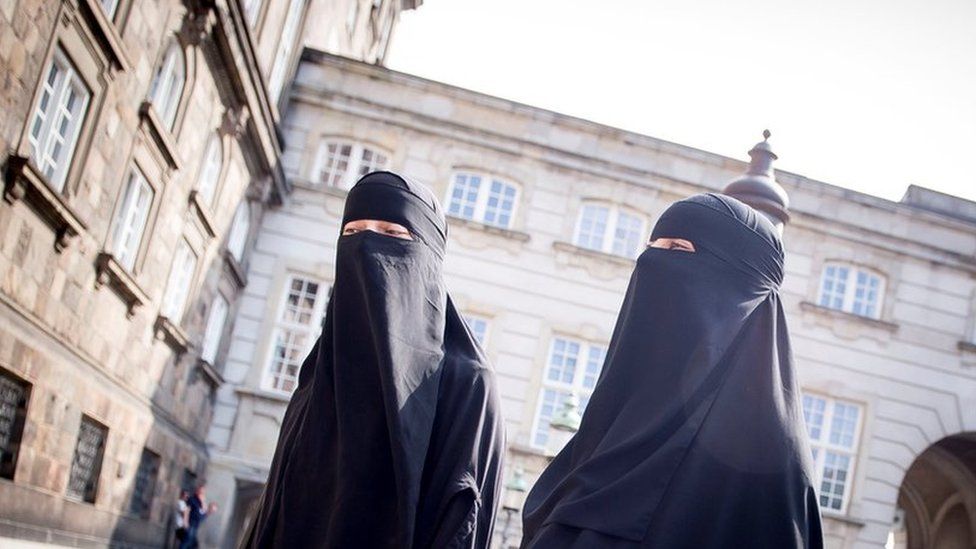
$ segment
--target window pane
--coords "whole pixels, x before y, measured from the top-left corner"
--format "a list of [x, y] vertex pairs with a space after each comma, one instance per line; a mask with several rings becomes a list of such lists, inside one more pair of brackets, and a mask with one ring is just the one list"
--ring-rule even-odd
[[229, 305], [223, 296], [218, 294], [211, 308], [205, 330], [201, 353], [201, 358], [212, 365], [214, 365], [226, 321]]
[[826, 402], [824, 399], [807, 395], [803, 395], [803, 409], [805, 422], [807, 426], [809, 437], [814, 440], [820, 440], [822, 432]]
[[179, 324], [184, 310], [196, 265], [197, 258], [185, 240], [180, 240], [171, 269], [161, 312], [165, 316], [173, 323]]
[[133, 169], [130, 173], [116, 218], [112, 252], [118, 262], [125, 268], [129, 270], [133, 269], [138, 253], [154, 195], [153, 191], [144, 177], [137, 169]]
[[285, 306], [281, 316], [281, 322], [292, 324], [309, 325], [311, 324], [316, 301], [319, 289], [319, 284], [304, 279], [296, 278], [292, 280], [286, 299]]
[[506, 228], [510, 226], [514, 209], [516, 191], [514, 187], [498, 180], [492, 180], [486, 205], [484, 223]]
[[572, 385], [576, 374], [576, 368], [580, 347], [578, 342], [557, 338], [553, 343], [546, 380], [549, 381]]
[[28, 138], [30, 146], [31, 159], [53, 188], [58, 191], [62, 189], [77, 142], [78, 134], [87, 109], [90, 93], [78, 76], [62, 51], [57, 49], [41, 86], [40, 95], [32, 116]]
[[601, 372], [607, 350], [603, 347], [590, 345], [588, 352], [587, 361], [582, 383], [583, 389], [590, 389], [594, 388]]
[[387, 169], [387, 157], [375, 151], [364, 147], [362, 152], [358, 174], [359, 178], [367, 174], [373, 172]]
[[136, 473], [133, 491], [130, 503], [130, 511], [140, 517], [148, 519], [150, 516], [160, 462], [160, 457], [147, 449], [143, 449]]
[[834, 406], [829, 440], [831, 444], [839, 445], [848, 448], [853, 448], [856, 428], [858, 420], [859, 410], [857, 406], [835, 402]]
[[879, 301], [880, 277], [864, 271], [858, 271], [856, 274], [855, 294], [852, 306], [852, 312], [856, 314], [873, 318], [877, 318], [879, 313]]
[[317, 182], [322, 183], [328, 186], [339, 187], [344, 187], [345, 177], [349, 167], [352, 145], [343, 143], [330, 142], [323, 144], [320, 150], [319, 171], [317, 178]]
[[604, 245], [604, 241], [609, 213], [609, 208], [595, 205], [584, 205], [581, 210], [576, 245], [585, 248], [596, 250], [602, 250]]
[[843, 506], [845, 488], [848, 482], [848, 476], [850, 468], [850, 456], [829, 452], [825, 452], [823, 473], [820, 491], [820, 503], [822, 507], [839, 511]]
[[296, 33], [304, 4], [304, 0], [291, 0], [284, 24], [278, 42], [278, 49], [273, 63], [268, 85], [273, 101], [277, 102], [283, 89], [285, 77], [290, 65], [291, 57], [296, 41]]
[[643, 225], [642, 221], [639, 217], [619, 212], [617, 220], [617, 224], [614, 233], [613, 245], [611, 250], [614, 254], [632, 258], [636, 256], [642, 243], [643, 237], [642, 233]]
[[563, 407], [565, 401], [570, 397], [570, 393], [566, 391], [560, 391], [548, 388], [543, 388], [540, 395], [541, 402], [535, 432], [533, 436], [532, 442], [534, 446], [543, 448], [547, 445], [549, 437], [550, 423], [556, 412]]
[[246, 200], [238, 206], [233, 219], [227, 242], [227, 249], [238, 263], [242, 261], [250, 227], [250, 208]]
[[260, 11], [262, 0], [244, 0], [244, 7], [245, 17], [250, 27], [255, 27]]
[[183, 91], [185, 79], [185, 69], [184, 56], [181, 48], [174, 39], [170, 44], [155, 74], [149, 97], [156, 111], [167, 128], [172, 129], [176, 114]]
[[110, 20], [114, 18], [118, 3], [118, 0], [100, 0], [100, 3], [103, 9]]
[[222, 165], [222, 146], [218, 135], [213, 135], [208, 142], [198, 177], [197, 189], [201, 198], [202, 203], [207, 205], [212, 206]]
[[480, 345], [484, 346], [486, 342], [486, 338], [488, 329], [488, 323], [486, 319], [479, 317], [466, 315], [464, 319], [473, 335]]
[[847, 279], [849, 271], [847, 267], [834, 265], [830, 265], [825, 268], [823, 275], [820, 300], [819, 304], [824, 307], [841, 310], [844, 308], [844, 298], [846, 293]]
[[476, 205], [481, 184], [481, 176], [470, 174], [456, 174], [454, 180], [450, 196], [448, 208], [448, 214], [467, 219], [473, 219]]
[[31, 385], [18, 377], [4, 370], [0, 370], [0, 478], [13, 479], [26, 416], [27, 406]]
[[68, 495], [90, 503], [94, 503], [103, 459], [104, 448], [108, 432], [107, 428], [84, 415], [81, 422], [71, 467], [67, 491]]
[[297, 383], [298, 373], [308, 348], [310, 347], [309, 334], [305, 331], [290, 329], [282, 329], [277, 332], [270, 368], [272, 388], [286, 392], [293, 391]]

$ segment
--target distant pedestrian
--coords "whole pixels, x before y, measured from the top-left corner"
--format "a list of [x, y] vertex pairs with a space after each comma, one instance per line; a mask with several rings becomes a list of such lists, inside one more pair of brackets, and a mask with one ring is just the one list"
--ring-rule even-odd
[[207, 504], [205, 495], [206, 489], [205, 484], [201, 484], [196, 487], [194, 494], [190, 496], [186, 499], [186, 509], [184, 513], [184, 524], [186, 529], [186, 533], [180, 544], [179, 549], [192, 549], [198, 547], [198, 542], [197, 538], [200, 525], [209, 515], [218, 509], [215, 503]]
[[186, 536], [186, 516], [188, 511], [187, 500], [189, 494], [187, 490], [181, 488], [174, 511], [174, 523], [175, 527], [174, 534], [176, 547], [180, 547]]

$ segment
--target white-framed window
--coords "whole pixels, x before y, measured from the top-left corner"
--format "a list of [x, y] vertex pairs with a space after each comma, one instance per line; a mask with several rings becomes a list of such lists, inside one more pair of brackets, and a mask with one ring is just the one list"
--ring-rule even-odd
[[250, 207], [248, 202], [244, 199], [239, 205], [235, 212], [227, 239], [227, 249], [235, 260], [239, 263], [243, 260], [244, 253], [250, 228]]
[[223, 153], [222, 144], [219, 134], [215, 133], [208, 140], [197, 180], [197, 190], [203, 203], [212, 207], [222, 167]]
[[576, 245], [585, 248], [630, 258], [636, 257], [642, 247], [644, 239], [644, 219], [640, 216], [609, 205], [584, 203], [580, 209], [574, 239]]
[[387, 169], [389, 160], [387, 155], [375, 149], [360, 143], [326, 140], [320, 145], [314, 165], [312, 179], [314, 183], [348, 190], [363, 176], [373, 171], [383, 170]]
[[211, 306], [208, 317], [201, 349], [200, 358], [213, 366], [219, 349], [229, 307], [228, 302], [219, 292]]
[[510, 228], [513, 223], [520, 191], [517, 186], [500, 178], [486, 174], [467, 172], [454, 173], [447, 195], [447, 214], [457, 217], [476, 221], [503, 228]]
[[156, 71], [150, 88], [149, 99], [167, 128], [172, 129], [183, 92], [186, 76], [185, 56], [182, 49], [176, 40], [172, 40], [169, 45]]
[[154, 196], [154, 191], [138, 168], [133, 166], [130, 171], [116, 216], [112, 242], [112, 253], [120, 264], [126, 269], [131, 271], [135, 264], [147, 223], [149, 213]]
[[827, 263], [822, 272], [818, 302], [821, 306], [875, 319], [880, 318], [885, 284], [884, 277], [872, 271], [849, 264], [839, 263]]
[[92, 95], [62, 50], [58, 48], [55, 52], [49, 66], [45, 72], [39, 96], [33, 112], [28, 139], [30, 147], [30, 157], [51, 186], [59, 192], [63, 189], [69, 166], [77, 144], [79, 133]]
[[246, 21], [251, 28], [254, 28], [257, 23], [258, 16], [259, 16], [262, 4], [262, 0], [243, 0], [243, 9]]
[[289, 67], [296, 40], [296, 35], [305, 0], [291, 0], [278, 43], [278, 48], [273, 63], [268, 85], [272, 96], [272, 101], [277, 102], [281, 94]]
[[487, 343], [487, 339], [489, 332], [489, 323], [488, 319], [480, 316], [464, 314], [463, 318], [470, 330], [472, 334], [481, 346], [484, 347]]
[[857, 404], [814, 394], [803, 394], [803, 411], [812, 451], [821, 508], [840, 513], [845, 512], [853, 480], [862, 413], [862, 407]]
[[307, 277], [297, 276], [290, 276], [287, 282], [275, 327], [273, 331], [273, 340], [264, 383], [268, 389], [289, 393], [295, 389], [301, 365], [313, 346], [321, 328], [321, 320], [328, 297], [328, 287], [324, 283]]
[[551, 420], [571, 395], [575, 395], [579, 400], [579, 414], [583, 413], [601, 372], [606, 354], [606, 346], [563, 337], [554, 337], [551, 343], [547, 364], [544, 374], [531, 441], [532, 446], [545, 449], [549, 441]]
[[171, 322], [179, 324], [187, 302], [197, 261], [197, 256], [185, 239], [180, 239], [170, 271], [161, 309], [160, 314], [168, 318]]

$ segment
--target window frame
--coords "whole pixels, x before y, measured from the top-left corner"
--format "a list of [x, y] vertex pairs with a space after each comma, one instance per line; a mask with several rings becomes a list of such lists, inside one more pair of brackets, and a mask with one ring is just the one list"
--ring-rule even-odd
[[[82, 144], [82, 130], [87, 128], [90, 114], [95, 103], [96, 92], [68, 53], [66, 45], [56, 41], [52, 52], [43, 67], [36, 88], [25, 130], [24, 139], [27, 146], [27, 156], [32, 164], [44, 178], [46, 183], [58, 194], [65, 194], [72, 165]], [[64, 151], [60, 160], [58, 160], [51, 175], [45, 173], [46, 158], [53, 143], [53, 126], [56, 119], [60, 119], [60, 111], [64, 95], [70, 87], [83, 89], [85, 96], [76, 117], [72, 117], [68, 136], [63, 138], [62, 147]], [[53, 85], [48, 103], [49, 109], [38, 130], [39, 137], [34, 136], [34, 129], [43, 98], [47, 92], [49, 76], [55, 66], [59, 66], [62, 77]]]
[[[831, 514], [842, 515], [846, 514], [852, 498], [853, 486], [858, 468], [858, 460], [863, 428], [865, 420], [866, 406], [861, 403], [841, 398], [837, 398], [821, 393], [810, 391], [801, 391], [801, 409], [803, 413], [807, 436], [812, 451], [816, 452], [816, 458], [811, 457], [814, 467], [814, 481], [818, 498], [818, 505], [821, 512]], [[841, 507], [837, 509], [823, 505], [820, 500], [827, 451], [848, 457], [850, 466], [847, 471], [841, 502]], [[854, 407], [858, 412], [850, 447], [830, 443], [829, 437], [833, 428], [833, 420], [837, 403], [842, 405]], [[802, 399], [807, 397], [819, 399], [825, 402], [820, 437], [814, 439], [810, 434], [810, 428], [806, 420], [806, 412]]]
[[[149, 89], [146, 95], [146, 99], [152, 106], [166, 130], [173, 133], [176, 127], [176, 121], [185, 98], [189, 79], [189, 57], [186, 50], [177, 38], [173, 35], [167, 43], [155, 65]], [[178, 67], [182, 69], [182, 80], [177, 92], [171, 80], [167, 88], [167, 99], [172, 100], [172, 105], [167, 101], [164, 106], [157, 98], [157, 86], [163, 71], [168, 66], [174, 69]], [[178, 54], [176, 60], [170, 65], [170, 51]]]
[[[174, 254], [167, 277], [167, 281], [160, 305], [160, 315], [169, 319], [175, 326], [180, 326], [185, 315], [196, 277], [196, 273], [200, 266], [200, 255], [183, 235], [181, 236]], [[186, 280], [181, 283], [174, 282], [174, 278], [179, 275], [175, 272], [177, 263], [180, 259], [180, 252], [184, 248], [192, 258], [192, 265], [187, 274]], [[168, 303], [173, 299], [171, 292], [175, 291], [174, 288], [180, 288], [183, 292], [180, 305], [176, 306], [175, 310], [170, 311]]]
[[[65, 496], [70, 499], [94, 505], [98, 499], [99, 486], [104, 466], [104, 458], [109, 441], [109, 428], [103, 423], [86, 414], [82, 414], [78, 429], [71, 465], [68, 471], [68, 481], [65, 486]], [[93, 428], [103, 433], [102, 443], [95, 458], [94, 478], [88, 480], [91, 482], [90, 495], [87, 486], [85, 493], [79, 495], [72, 491], [72, 478], [75, 474], [75, 469], [83, 428], [87, 421]]]
[[247, 249], [247, 244], [249, 240], [251, 228], [251, 206], [249, 201], [245, 197], [239, 204], [235, 211], [228, 229], [225, 248], [232, 258], [239, 264], [243, 264]]
[[[542, 376], [537, 394], [537, 399], [529, 437], [529, 446], [535, 449], [545, 451], [548, 443], [541, 445], [537, 444], [536, 440], [540, 427], [542, 410], [544, 403], [544, 392], [548, 389], [560, 393], [572, 393], [580, 400], [579, 412], [581, 416], [585, 410], [584, 397], [588, 400], [592, 395], [601, 375], [608, 349], [607, 344], [562, 334], [555, 334], [551, 337], [542, 372]], [[558, 340], [579, 345], [579, 352], [576, 358], [576, 368], [573, 382], [568, 384], [561, 381], [553, 381], [548, 379], [549, 371], [552, 364], [552, 359]], [[601, 349], [601, 357], [598, 362], [598, 368], [593, 388], [585, 388], [583, 384], [587, 374], [586, 368], [588, 364], [591, 349]], [[547, 432], [547, 439], [552, 434]]]
[[[112, 217], [112, 223], [109, 242], [107, 248], [118, 263], [130, 273], [136, 273], [146, 244], [150, 224], [157, 201], [157, 190], [141, 168], [136, 162], [132, 162], [126, 172], [122, 189], [117, 199], [115, 210]], [[119, 250], [123, 216], [128, 217], [128, 193], [132, 180], [138, 177], [149, 192], [149, 201], [132, 252], [131, 260], [126, 261]]]
[[[859, 317], [875, 320], [881, 320], [886, 295], [887, 277], [878, 270], [851, 262], [834, 260], [824, 262], [817, 281], [816, 304], [821, 307], [850, 314]], [[863, 273], [870, 277], [876, 277], [879, 281], [877, 289], [877, 300], [875, 304], [875, 314], [871, 315], [858, 313], [853, 310], [856, 299], [857, 285], [857, 277], [859, 273]], [[844, 268], [848, 269], [848, 275], [844, 281], [845, 289], [840, 309], [829, 304], [822, 304], [825, 297], [824, 283], [829, 267]]]
[[[149, 520], [151, 516], [153, 504], [156, 494], [156, 489], [159, 482], [159, 473], [162, 467], [162, 460], [160, 455], [145, 446], [140, 454], [140, 459], [137, 465], [135, 475], [133, 479], [133, 487], [128, 506], [128, 512], [144, 520]], [[152, 475], [147, 476], [147, 485], [143, 488], [144, 492], [140, 495], [138, 490], [139, 484], [139, 476], [145, 462], [153, 465], [152, 471]], [[148, 498], [144, 490], [148, 487]], [[136, 508], [138, 503], [139, 508]], [[148, 461], [145, 459], [149, 457]]]
[[[7, 443], [7, 447], [11, 456], [5, 464], [0, 458], [0, 477], [11, 481], [15, 479], [20, 451], [28, 415], [30, 411], [30, 404], [33, 384], [16, 373], [0, 366], [0, 378], [4, 378], [12, 384], [19, 386], [22, 394], [15, 408], [14, 416], [11, 422], [10, 439]], [[1, 458], [4, 453], [0, 453]]]
[[[457, 169], [452, 172], [444, 199], [445, 211], [448, 216], [485, 225], [491, 227], [506, 230], [513, 230], [515, 226], [522, 196], [522, 186], [509, 178], [491, 173], [477, 170]], [[505, 225], [487, 221], [486, 216], [491, 184], [496, 181], [514, 189], [514, 193], [511, 213], [509, 215], [509, 223]], [[475, 176], [481, 179], [472, 214], [470, 218], [463, 215], [463, 205], [462, 212], [451, 213], [452, 198], [459, 176], [465, 176], [469, 178]]]
[[[585, 200], [580, 203], [577, 213], [572, 242], [574, 246], [593, 251], [630, 259], [634, 259], [641, 253], [641, 236], [646, 234], [648, 225], [646, 217], [635, 210], [604, 202]], [[580, 238], [582, 234], [583, 215], [588, 207], [602, 208], [607, 211], [606, 227], [602, 236], [599, 249], [581, 243]], [[638, 219], [640, 223], [637, 247], [626, 255], [615, 251], [617, 229], [622, 215]]]
[[290, 0], [283, 21], [277, 47], [271, 65], [267, 80], [267, 85], [270, 96], [271, 102], [276, 105], [280, 103], [295, 52], [306, 2], [306, 0]]
[[[207, 315], [200, 347], [200, 359], [206, 362], [212, 366], [216, 366], [216, 360], [219, 354], [221, 345], [223, 342], [230, 310], [230, 302], [222, 293], [218, 291], [213, 300]], [[220, 311], [220, 317], [218, 322], [216, 315]]]
[[[214, 211], [220, 193], [220, 189], [225, 169], [225, 148], [221, 134], [215, 131], [211, 134], [206, 143], [203, 155], [198, 166], [195, 182], [195, 189], [200, 197], [200, 203]], [[205, 176], [207, 180], [203, 181]]]
[[[290, 395], [297, 388], [298, 378], [300, 374], [300, 366], [294, 377], [294, 385], [291, 390], [282, 389], [276, 386], [274, 377], [280, 375], [272, 371], [280, 333], [287, 331], [304, 332], [308, 337], [308, 346], [299, 353], [303, 361], [314, 346], [316, 339], [314, 335], [316, 330], [321, 331], [324, 317], [331, 290], [331, 283], [322, 278], [302, 272], [289, 272], [285, 278], [284, 283], [279, 289], [279, 294], [273, 322], [269, 335], [266, 355], [263, 363], [260, 385], [262, 389], [279, 394]], [[285, 322], [284, 318], [292, 285], [295, 280], [302, 280], [305, 284], [314, 283], [319, 286], [310, 313], [310, 322], [306, 325], [297, 323]]]
[[[384, 148], [375, 146], [371, 143], [337, 137], [326, 137], [321, 139], [313, 161], [309, 181], [314, 188], [334, 188], [348, 191], [361, 177], [360, 173], [364, 165], [363, 160], [363, 155], [367, 150], [375, 156], [382, 156], [385, 160], [384, 165], [376, 167], [374, 163], [370, 171], [385, 170], [390, 169], [392, 155]], [[329, 183], [333, 178], [330, 169], [330, 176], [327, 180], [322, 178], [321, 175], [326, 165], [326, 161], [329, 156], [328, 149], [330, 145], [334, 145], [338, 148], [348, 146], [350, 151], [346, 166], [342, 175], [337, 184]]]

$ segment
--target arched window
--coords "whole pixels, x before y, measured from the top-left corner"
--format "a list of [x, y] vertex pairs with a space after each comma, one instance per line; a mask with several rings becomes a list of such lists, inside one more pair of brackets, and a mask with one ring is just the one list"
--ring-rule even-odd
[[832, 262], [825, 265], [821, 278], [818, 302], [820, 306], [838, 310], [861, 316], [876, 319], [880, 318], [885, 284], [884, 277], [868, 269], [845, 263]]
[[382, 170], [388, 168], [388, 156], [366, 145], [357, 143], [334, 140], [327, 140], [320, 145], [312, 175], [312, 179], [314, 183], [345, 189], [351, 188], [359, 178], [373, 171]]
[[169, 45], [155, 73], [150, 90], [149, 99], [167, 128], [172, 129], [182, 94], [186, 76], [185, 58], [182, 49], [174, 39]]
[[580, 247], [631, 258], [636, 257], [641, 248], [644, 237], [644, 220], [641, 216], [625, 211], [620, 208], [598, 203], [584, 203], [580, 210], [574, 239], [574, 243]]
[[198, 174], [197, 189], [202, 202], [208, 206], [212, 206], [221, 170], [222, 164], [223, 154], [221, 141], [219, 135], [214, 133], [208, 141], [200, 170]]
[[502, 228], [510, 228], [514, 220], [519, 191], [517, 186], [501, 178], [483, 173], [467, 172], [459, 172], [454, 175], [448, 191], [447, 200], [448, 205], [447, 213], [452, 216], [476, 221]]
[[247, 202], [243, 201], [238, 207], [235, 213], [228, 236], [227, 243], [227, 249], [235, 260], [239, 263], [242, 261], [250, 227], [250, 208]]

